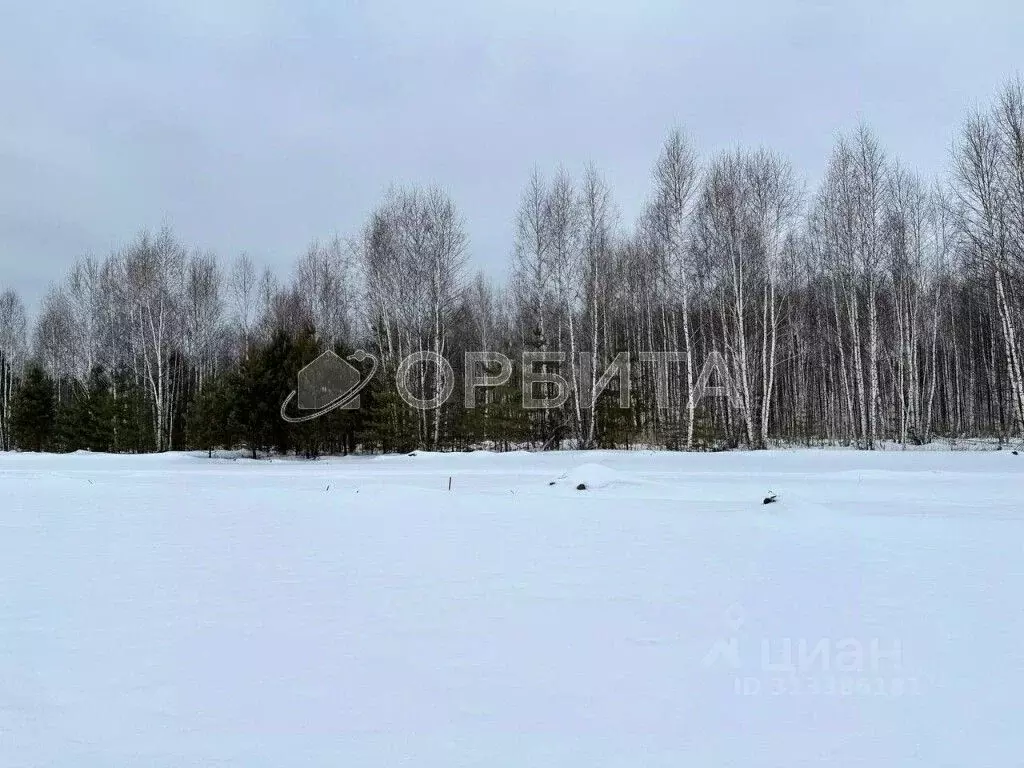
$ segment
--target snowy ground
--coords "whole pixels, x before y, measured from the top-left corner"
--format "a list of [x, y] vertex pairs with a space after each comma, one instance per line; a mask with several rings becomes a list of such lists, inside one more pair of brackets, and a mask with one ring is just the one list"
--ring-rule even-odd
[[[180, 454], [149, 457], [0, 455], [0, 766], [89, 768], [101, 766], [377, 767], [832, 766], [1011, 766], [1024, 756], [1024, 454], [930, 452], [780, 451], [730, 454], [610, 453], [419, 455], [315, 462], [209, 460]], [[771, 490], [780, 502], [761, 504]]]

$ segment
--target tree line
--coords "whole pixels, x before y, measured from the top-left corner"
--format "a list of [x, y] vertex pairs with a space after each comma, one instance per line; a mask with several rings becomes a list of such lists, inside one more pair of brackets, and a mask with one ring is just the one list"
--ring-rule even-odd
[[[169, 229], [143, 234], [105, 258], [81, 258], [47, 294], [32, 324], [16, 292], [0, 293], [0, 449], [133, 452], [227, 448], [318, 455], [322, 453], [532, 447], [762, 448], [776, 441], [874, 446], [883, 440], [922, 444], [939, 437], [1020, 436], [1024, 425], [1024, 82], [1010, 80], [989, 107], [972, 111], [956, 134], [948, 174], [927, 179], [889, 156], [866, 125], [837, 139], [820, 184], [809, 190], [785, 157], [765, 149], [737, 149], [701, 158], [682, 130], [671, 130], [653, 164], [649, 194], [638, 222], [624, 223], [603, 175], [591, 166], [576, 178], [564, 169], [530, 175], [518, 206], [507, 279], [498, 284], [468, 270], [469, 241], [455, 202], [441, 188], [399, 187], [389, 191], [354, 237], [313, 242], [285, 280], [242, 255], [228, 262], [182, 244]], [[359, 347], [379, 358], [382, 372], [364, 392], [361, 406], [297, 426], [283, 422], [278, 412], [300, 369], [328, 349], [345, 356]], [[541, 354], [540, 371], [557, 372], [568, 385], [563, 405], [524, 411], [519, 367], [505, 384], [473, 392], [475, 408], [464, 407], [463, 352], [494, 350], [518, 362], [524, 350]], [[410, 409], [395, 391], [394, 376], [403, 358], [417, 352], [443, 356], [456, 367], [454, 394], [441, 409]], [[619, 408], [614, 385], [602, 391], [601, 372], [620, 354], [638, 362], [650, 351], [665, 352], [655, 364], [631, 365], [630, 408]], [[726, 361], [733, 398], [695, 399], [703, 361], [713, 352]], [[432, 398], [447, 385], [436, 365], [417, 366], [409, 384], [419, 398]]]

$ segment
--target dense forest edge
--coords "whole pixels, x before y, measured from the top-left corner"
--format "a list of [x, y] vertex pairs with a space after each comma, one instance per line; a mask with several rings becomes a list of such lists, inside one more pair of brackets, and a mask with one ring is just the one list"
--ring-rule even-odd
[[[638, 222], [624, 224], [606, 180], [591, 166], [576, 178], [563, 169], [529, 175], [517, 210], [508, 276], [501, 285], [468, 271], [469, 242], [456, 203], [438, 187], [394, 187], [350, 239], [314, 240], [285, 280], [243, 254], [227, 262], [180, 242], [171, 229], [142, 234], [105, 258], [83, 257], [50, 290], [32, 320], [15, 290], [0, 292], [0, 450], [142, 452], [227, 449], [306, 456], [429, 450], [640, 447], [691, 450], [834, 444], [867, 448], [977, 438], [1019, 442], [1024, 423], [1024, 80], [1007, 81], [991, 104], [969, 113], [953, 140], [948, 174], [926, 179], [890, 156], [865, 124], [837, 139], [819, 186], [809, 190], [785, 157], [766, 149], [737, 149], [704, 159], [681, 129], [671, 129], [653, 165], [649, 195]], [[381, 364], [356, 409], [340, 409], [303, 424], [288, 424], [279, 413], [302, 368], [328, 350], [345, 357], [367, 349]], [[523, 352], [565, 356], [541, 366], [567, 383], [565, 403], [545, 408], [523, 407]], [[452, 394], [439, 409], [414, 410], [400, 396], [394, 384], [403, 359], [424, 351], [451, 361], [450, 382], [428, 363], [407, 378], [416, 397], [427, 401], [449, 386]], [[465, 352], [499, 352], [514, 363], [508, 382], [472, 391], [466, 408]], [[694, 398], [703, 363], [714, 353], [725, 361], [733, 397]], [[624, 354], [631, 364], [628, 408], [621, 408], [615, 382], [601, 387], [600, 374]], [[669, 353], [655, 364], [642, 364], [648, 352]]]

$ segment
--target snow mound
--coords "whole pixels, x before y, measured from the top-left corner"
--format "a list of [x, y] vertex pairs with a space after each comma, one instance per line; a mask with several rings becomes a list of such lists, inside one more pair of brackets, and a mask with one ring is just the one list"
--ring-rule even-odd
[[[558, 485], [574, 488], [580, 490], [592, 490], [627, 484], [635, 484], [635, 480], [630, 475], [615, 470], [602, 464], [588, 463], [576, 467], [563, 475], [556, 481]], [[580, 484], [586, 488], [579, 488]]]
[[269, 452], [257, 451], [257, 458], [253, 459], [252, 451], [248, 449], [216, 449], [211, 452], [203, 450], [190, 451], [171, 454], [177, 458], [207, 462], [237, 462], [235, 461], [268, 463], [277, 459], [303, 461], [310, 461], [301, 457], [279, 456]]

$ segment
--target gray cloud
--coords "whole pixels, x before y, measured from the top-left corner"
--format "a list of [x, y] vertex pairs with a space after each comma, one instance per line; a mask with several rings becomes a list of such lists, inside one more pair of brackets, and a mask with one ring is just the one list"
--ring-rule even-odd
[[856, 5], [795, 0], [776, 3], [604, 2], [437, 3], [229, 2], [154, 2], [142, 8], [87, 0], [71, 8], [46, 0], [4, 8], [0, 38], [0, 285], [11, 285], [33, 302], [76, 256], [104, 253], [142, 229], [171, 223], [183, 240], [229, 256], [246, 249], [258, 260], [284, 272], [311, 237], [353, 233], [391, 182], [435, 182], [449, 189], [467, 218], [474, 263], [501, 275], [511, 243], [511, 218], [522, 186], [532, 167], [580, 169], [591, 160], [608, 175], [628, 221], [646, 195], [648, 169], [669, 126], [684, 124], [705, 154], [738, 144], [768, 145], [788, 155], [811, 182], [821, 170], [836, 133], [868, 120], [891, 153], [929, 174], [945, 169], [952, 134], [969, 107], [988, 98], [1020, 66], [1019, 41], [1024, 11], [1018, 2], [865, 2]]

